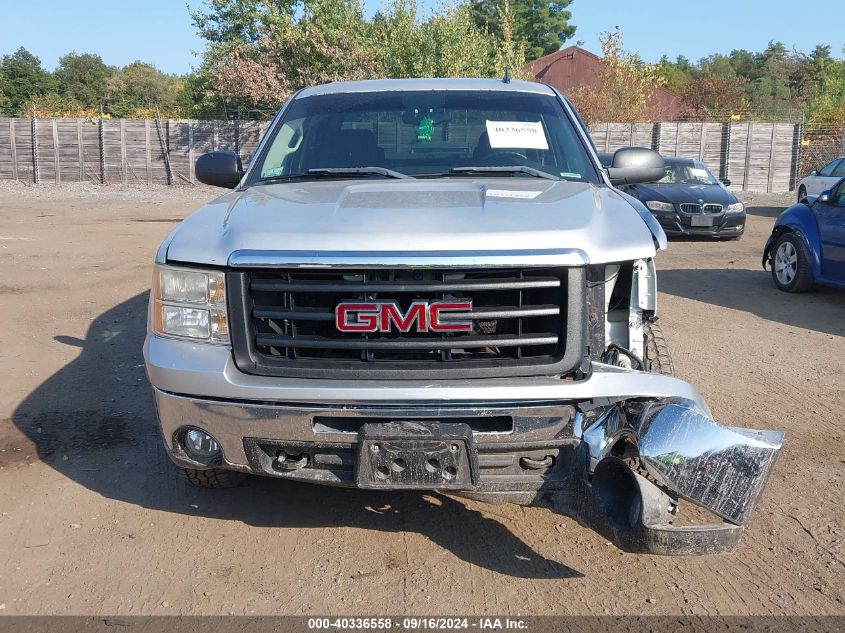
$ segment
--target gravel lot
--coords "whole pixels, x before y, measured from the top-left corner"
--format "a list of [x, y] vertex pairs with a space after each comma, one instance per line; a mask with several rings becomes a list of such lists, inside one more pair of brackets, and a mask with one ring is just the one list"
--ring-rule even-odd
[[195, 491], [178, 482], [160, 444], [141, 356], [151, 261], [156, 246], [182, 216], [217, 193], [205, 188], [35, 187], [0, 183], [0, 310], [6, 324], [0, 333], [0, 605], [3, 614], [486, 614], [845, 614], [845, 434], [842, 417], [845, 410], [845, 293], [825, 289], [799, 296], [780, 294], [760, 266], [760, 250], [787, 196], [750, 196], [748, 230], [739, 242], [676, 241], [658, 258], [661, 320], [673, 347], [678, 374], [698, 386], [721, 422], [787, 430], [785, 449], [739, 550], [733, 556], [668, 558], [624, 554], [572, 520], [543, 509], [487, 505], [434, 494], [344, 491], [258, 478], [236, 491]]

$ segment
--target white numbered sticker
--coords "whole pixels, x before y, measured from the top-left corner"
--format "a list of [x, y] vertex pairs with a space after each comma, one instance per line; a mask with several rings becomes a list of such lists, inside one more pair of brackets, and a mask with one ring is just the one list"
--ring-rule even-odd
[[541, 122], [497, 121], [486, 120], [486, 126], [491, 148], [514, 148], [548, 150], [548, 142]]

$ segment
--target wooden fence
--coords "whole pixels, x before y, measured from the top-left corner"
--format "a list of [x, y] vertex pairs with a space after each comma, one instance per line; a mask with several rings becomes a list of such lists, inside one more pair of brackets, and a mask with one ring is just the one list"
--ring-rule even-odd
[[17, 180], [34, 183], [87, 182], [103, 184], [191, 184], [195, 182], [194, 163], [199, 154], [216, 149], [233, 150], [247, 159], [255, 149], [266, 123], [255, 121], [243, 121], [51, 119], [0, 119], [0, 180]]
[[728, 123], [673, 122], [638, 124], [597, 124], [590, 131], [599, 150], [611, 152], [621, 147], [636, 145], [651, 147], [664, 155], [698, 159], [708, 166], [716, 176], [731, 180], [733, 188], [753, 191], [772, 192], [784, 192], [794, 190], [797, 181], [804, 175], [801, 158], [802, 144], [802, 125], [790, 123]]
[[[34, 183], [89, 182], [104, 184], [191, 184], [195, 182], [194, 161], [202, 153], [217, 149], [236, 150], [246, 161], [251, 156], [267, 124], [256, 121], [46, 119], [0, 119], [0, 180], [17, 180]], [[630, 145], [652, 147], [667, 156], [681, 156], [702, 160], [718, 177], [731, 179], [733, 188], [754, 191], [779, 192], [790, 191], [809, 168], [802, 154], [808, 141], [803, 138], [801, 125], [789, 123], [671, 123], [624, 124], [612, 123], [593, 125], [591, 132], [599, 151], [612, 151]]]

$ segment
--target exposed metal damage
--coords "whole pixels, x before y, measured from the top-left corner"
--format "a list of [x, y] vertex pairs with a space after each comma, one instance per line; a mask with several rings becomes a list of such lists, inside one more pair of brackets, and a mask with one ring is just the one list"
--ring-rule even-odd
[[[651, 402], [626, 401], [582, 415], [581, 437], [588, 450], [587, 470], [590, 477], [596, 514], [605, 519], [618, 542], [657, 553], [714, 553], [733, 550], [769, 477], [782, 444], [783, 432], [733, 428], [719, 425], [696, 403], [689, 400], [670, 398]], [[712, 512], [728, 523], [674, 528], [672, 514], [678, 498], [686, 499]], [[643, 474], [631, 468], [632, 464], [639, 467]]]

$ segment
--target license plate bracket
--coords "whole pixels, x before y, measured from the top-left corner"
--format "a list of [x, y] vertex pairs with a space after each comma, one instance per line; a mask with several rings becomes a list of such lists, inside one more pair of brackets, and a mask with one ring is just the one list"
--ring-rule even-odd
[[468, 425], [459, 423], [423, 422], [410, 420], [363, 424], [359, 432], [358, 450], [355, 469], [355, 479], [358, 487], [373, 489], [439, 489], [472, 490], [477, 482], [477, 454], [473, 441], [472, 431]]
[[713, 218], [709, 216], [691, 216], [691, 226], [698, 227], [712, 227], [714, 223]]

